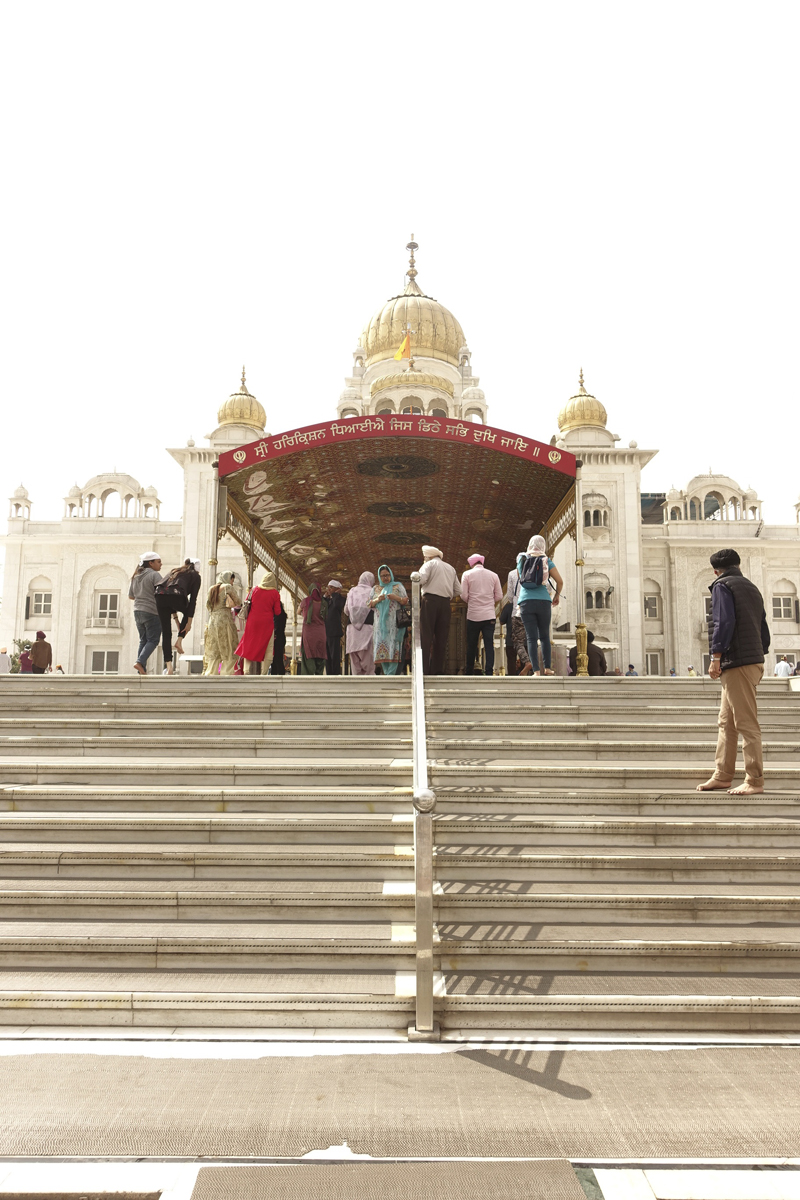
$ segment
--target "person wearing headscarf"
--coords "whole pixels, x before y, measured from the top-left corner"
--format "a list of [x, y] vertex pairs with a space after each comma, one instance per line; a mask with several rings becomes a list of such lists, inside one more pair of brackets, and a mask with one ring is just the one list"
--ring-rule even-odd
[[235, 651], [236, 656], [245, 660], [245, 673], [254, 675], [258, 674], [267, 675], [271, 663], [274, 650], [274, 636], [275, 618], [282, 610], [277, 580], [273, 571], [266, 571], [258, 586], [250, 590], [250, 609], [246, 620], [244, 633]]
[[486, 675], [492, 675], [494, 668], [494, 638], [497, 614], [497, 606], [502, 600], [503, 592], [499, 577], [492, 571], [485, 568], [483, 555], [473, 554], [468, 559], [469, 568], [461, 577], [461, 596], [467, 605], [466, 630], [466, 675], [473, 675], [479, 639], [483, 639]]
[[285, 657], [287, 614], [281, 602], [281, 609], [274, 619], [274, 638], [272, 663], [269, 670], [270, 675], [286, 675]]
[[374, 610], [373, 639], [374, 663], [381, 666], [383, 675], [393, 675], [398, 673], [402, 655], [402, 646], [406, 630], [397, 626], [397, 609], [408, 601], [407, 593], [403, 585], [396, 581], [388, 565], [382, 564], [378, 571], [378, 581], [372, 589], [368, 606]]
[[361, 574], [357, 585], [351, 588], [346, 599], [344, 611], [349, 621], [346, 632], [346, 652], [350, 657], [351, 671], [353, 675], [374, 675], [373, 626], [374, 616], [369, 606], [370, 599], [375, 581], [375, 575], [367, 570]]
[[[521, 552], [517, 557], [517, 569], [520, 581], [519, 596], [519, 608], [526, 634], [529, 657], [532, 665], [536, 666], [539, 661], [538, 643], [541, 643], [543, 670], [544, 675], [554, 675], [551, 668], [552, 654], [550, 632], [552, 608], [560, 603], [560, 596], [563, 589], [563, 580], [554, 563], [547, 557], [545, 538], [541, 535], [535, 535], [530, 539], [526, 553]], [[534, 672], [538, 677], [541, 673], [537, 668]]]
[[238, 635], [232, 610], [242, 602], [236, 583], [235, 572], [225, 571], [219, 573], [215, 584], [209, 589], [206, 605], [209, 615], [204, 636], [204, 675], [232, 675], [235, 669]]
[[319, 585], [314, 585], [310, 594], [301, 603], [302, 630], [301, 649], [301, 674], [314, 675], [322, 675], [325, 669], [327, 644], [326, 639], [325, 617], [327, 612], [327, 602]]
[[331, 579], [324, 591], [323, 596], [327, 601], [327, 610], [325, 618], [326, 632], [326, 669], [328, 675], [341, 674], [341, 639], [343, 634], [342, 615], [345, 605], [345, 596], [343, 592], [341, 582], [336, 579]]
[[147, 551], [141, 555], [138, 565], [130, 581], [128, 597], [133, 601], [133, 610], [134, 620], [140, 640], [134, 670], [141, 675], [145, 675], [147, 661], [158, 645], [161, 638], [161, 623], [159, 618], [155, 592], [155, 587], [162, 579], [160, 571], [162, 565], [160, 555], [153, 551]]
[[422, 551], [424, 561], [419, 570], [421, 587], [420, 627], [424, 675], [443, 675], [451, 618], [451, 600], [461, 595], [461, 587], [456, 570], [443, 560], [442, 552], [437, 547], [424, 545]]
[[32, 665], [30, 653], [30, 649], [26, 648], [21, 652], [19, 657], [20, 667], [20, 673], [32, 673]]

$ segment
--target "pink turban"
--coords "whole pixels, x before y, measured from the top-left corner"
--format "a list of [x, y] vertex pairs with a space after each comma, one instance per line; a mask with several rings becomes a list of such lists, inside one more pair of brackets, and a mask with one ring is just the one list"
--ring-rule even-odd
[[474, 567], [477, 563], [483, 564], [485, 560], [484, 556], [477, 554], [473, 554], [468, 558], [468, 562], [470, 567]]

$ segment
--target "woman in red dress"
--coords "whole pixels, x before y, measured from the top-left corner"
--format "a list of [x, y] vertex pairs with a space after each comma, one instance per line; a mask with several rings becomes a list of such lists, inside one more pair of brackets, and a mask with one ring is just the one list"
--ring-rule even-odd
[[257, 587], [252, 589], [250, 600], [250, 610], [246, 621], [244, 633], [234, 654], [245, 660], [245, 674], [268, 674], [273, 655], [274, 643], [274, 627], [275, 617], [283, 611], [276, 577], [273, 572], [267, 572]]

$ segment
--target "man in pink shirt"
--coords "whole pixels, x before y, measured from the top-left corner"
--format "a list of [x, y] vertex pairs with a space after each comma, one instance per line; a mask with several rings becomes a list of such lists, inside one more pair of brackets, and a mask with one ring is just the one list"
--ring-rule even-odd
[[502, 599], [503, 592], [499, 577], [484, 566], [484, 555], [474, 554], [468, 558], [470, 569], [463, 574], [461, 581], [461, 597], [467, 604], [467, 626], [466, 645], [467, 651], [466, 674], [473, 675], [479, 637], [483, 637], [486, 671], [486, 675], [492, 675], [494, 666], [494, 636], [496, 621], [496, 606]]

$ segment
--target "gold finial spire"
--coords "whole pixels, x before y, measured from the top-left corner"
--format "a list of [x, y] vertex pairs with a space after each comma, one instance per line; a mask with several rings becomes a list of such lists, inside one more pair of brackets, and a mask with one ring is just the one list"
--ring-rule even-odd
[[243, 364], [242, 371], [240, 391], [241, 394], [249, 394], [248, 390], [246, 387], [245, 371], [245, 367]]
[[413, 231], [411, 235], [411, 240], [407, 245], [406, 249], [410, 251], [409, 269], [406, 274], [411, 280], [415, 279], [417, 272], [415, 268], [415, 259], [414, 252], [419, 248], [417, 243], [414, 240]]
[[579, 388], [581, 393], [585, 392], [583, 371], [581, 366], [579, 377]]

